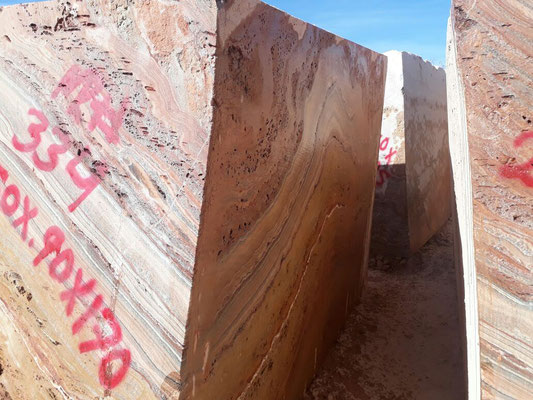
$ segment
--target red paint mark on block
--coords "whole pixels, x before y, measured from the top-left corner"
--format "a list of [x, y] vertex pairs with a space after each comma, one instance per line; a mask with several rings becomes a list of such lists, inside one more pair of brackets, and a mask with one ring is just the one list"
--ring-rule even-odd
[[20, 203], [20, 191], [16, 185], [8, 185], [4, 191], [0, 200], [0, 207], [2, 211], [6, 216], [11, 217], [15, 212], [18, 208]]
[[[114, 314], [108, 307], [101, 310], [104, 304], [103, 295], [95, 293], [97, 282], [93, 279], [83, 282], [83, 269], [78, 268], [72, 286], [60, 294], [61, 301], [66, 302], [65, 314], [71, 317], [78, 298], [94, 296], [93, 300], [72, 325], [72, 334], [76, 335], [93, 319], [92, 330], [96, 338], [79, 344], [80, 353], [106, 350], [106, 354], [101, 360], [99, 371], [99, 382], [107, 389], [112, 389], [121, 383], [130, 368], [131, 360], [131, 351], [117, 348], [123, 339], [121, 327]], [[82, 121], [81, 106], [87, 103], [92, 113], [87, 127], [91, 132], [97, 129], [104, 133], [106, 140], [113, 145], [119, 142], [119, 130], [122, 125], [125, 113], [130, 104], [128, 99], [124, 97], [118, 110], [113, 109], [110, 95], [105, 91], [103, 82], [94, 71], [76, 65], [69, 69], [52, 94], [53, 99], [61, 93], [67, 98], [77, 91], [77, 95], [70, 104], [68, 112], [79, 126]], [[14, 134], [12, 138], [13, 147], [20, 152], [29, 153], [34, 164], [40, 171], [51, 172], [59, 165], [59, 156], [66, 153], [73, 145], [67, 134], [57, 126], [52, 129], [52, 134], [58, 138], [61, 144], [53, 143], [46, 149], [47, 159], [43, 160], [36, 151], [42, 140], [42, 136], [49, 128], [49, 121], [41, 111], [31, 108], [27, 113], [38, 121], [29, 123], [28, 129], [29, 139], [25, 141]], [[51, 278], [68, 286], [67, 281], [72, 278], [76, 262], [74, 252], [69, 248], [64, 248], [65, 234], [58, 226], [51, 226], [46, 231], [43, 238], [43, 246], [34, 259], [32, 264], [36, 267], [49, 256], [54, 257], [48, 264], [48, 273]], [[90, 152], [85, 146], [83, 155], [79, 154], [67, 163], [66, 170], [73, 183], [84, 192], [68, 208], [71, 213], [86, 199], [98, 185], [101, 179], [108, 171], [105, 164], [96, 161], [91, 164], [98, 175], [91, 173], [81, 174], [78, 167]], [[18, 186], [11, 184], [5, 188], [0, 198], [0, 209], [5, 216], [12, 217], [21, 205], [21, 195]], [[24, 196], [22, 215], [12, 222], [14, 228], [21, 227], [21, 239], [26, 242], [29, 222], [38, 216], [38, 207], [31, 207], [29, 196]], [[6, 185], [9, 178], [9, 172], [0, 165], [0, 180]], [[99, 312], [109, 329], [102, 330]], [[33, 238], [28, 241], [28, 247], [33, 248], [35, 243]]]
[[88, 103], [92, 113], [88, 128], [91, 132], [98, 128], [105, 136], [108, 143], [115, 144], [119, 143], [119, 137], [118, 132], [122, 124], [126, 109], [129, 107], [129, 101], [126, 97], [122, 100], [120, 108], [116, 111], [112, 106], [111, 101], [111, 97], [105, 89], [103, 82], [96, 72], [90, 69], [83, 69], [78, 65], [74, 65], [69, 69], [61, 80], [57, 88], [52, 93], [53, 100], [61, 93], [66, 99], [79, 89], [78, 93], [75, 98], [70, 104], [68, 112], [74, 119], [79, 126], [82, 118], [81, 105]]
[[[518, 179], [522, 181], [522, 183], [529, 187], [533, 187], [533, 177], [531, 173], [533, 169], [533, 157], [530, 160], [522, 164], [514, 165], [516, 164], [507, 164], [500, 168], [499, 172], [502, 177], [509, 179]], [[533, 139], [533, 131], [523, 131], [514, 141], [514, 145], [516, 149], [524, 145], [527, 140]]]
[[521, 147], [524, 143], [526, 141], [530, 139], [533, 139], [533, 131], [524, 131], [515, 139], [514, 144], [515, 148]]
[[[125, 377], [131, 365], [131, 352], [127, 349], [117, 347], [124, 341], [121, 327], [113, 312], [108, 308], [103, 308], [104, 300], [102, 295], [95, 293], [97, 282], [93, 279], [83, 282], [83, 269], [78, 267], [71, 289], [67, 289], [60, 294], [60, 300], [66, 302], [65, 315], [71, 316], [76, 304], [76, 300], [84, 297], [95, 296], [90, 304], [72, 324], [72, 335], [78, 334], [93, 319], [92, 328], [95, 338], [87, 341], [81, 342], [78, 347], [81, 354], [96, 351], [107, 351], [106, 355], [101, 359], [99, 370], [99, 379], [102, 386], [107, 389], [112, 389], [121, 383]], [[75, 253], [69, 248], [64, 247], [66, 239], [64, 232], [57, 226], [51, 226], [46, 231], [43, 237], [43, 246], [33, 261], [35, 268], [49, 256], [53, 257], [48, 266], [48, 273], [51, 278], [61, 283], [65, 283], [72, 278], [75, 267]], [[11, 184], [4, 189], [0, 198], [0, 209], [5, 216], [10, 217], [20, 208], [20, 190], [15, 184]], [[25, 196], [21, 216], [11, 224], [16, 228], [22, 225], [21, 234], [21, 239], [26, 240], [29, 221], [38, 216], [38, 208], [30, 206], [30, 197]], [[8, 179], [9, 175], [7, 170], [0, 165], [0, 176], [5, 184]], [[28, 246], [32, 248], [34, 244], [33, 238], [28, 241]], [[108, 329], [102, 329], [102, 318]], [[116, 367], [120, 361], [120, 367]]]
[[106, 350], [118, 344], [122, 339], [122, 331], [120, 326], [116, 320], [114, 314], [109, 308], [105, 308], [101, 313], [102, 317], [106, 322], [112, 333], [106, 336], [105, 337], [99, 324], [95, 324], [93, 327], [93, 332], [96, 338], [92, 340], [80, 343], [79, 348], [80, 353], [84, 353], [99, 350]]
[[40, 111], [32, 108], [28, 112], [29, 115], [36, 117], [39, 121], [39, 123], [31, 123], [28, 128], [28, 132], [33, 140], [27, 143], [22, 143], [15, 134], [12, 139], [12, 143], [15, 149], [21, 152], [30, 152], [35, 151], [41, 142], [41, 134], [45, 132], [49, 128], [49, 123], [47, 119], [44, 114]]
[[[111, 351], [102, 359], [99, 370], [99, 378], [101, 385], [107, 389], [114, 389], [123, 380], [129, 368], [131, 361], [131, 352], [127, 349], [121, 349], [119, 350], [115, 349]], [[111, 372], [111, 363], [116, 360], [121, 361], [121, 367], [114, 373]]]
[[508, 179], [520, 179], [525, 185], [529, 187], [533, 187], [533, 177], [530, 172], [533, 168], [533, 158], [527, 162], [522, 164], [516, 165], [507, 165], [503, 166], [500, 170], [500, 175]]
[[72, 326], [72, 334], [74, 335], [78, 333], [85, 325], [90, 318], [95, 316], [96, 314], [102, 306], [103, 302], [103, 295], [97, 295], [91, 304], [80, 317], [76, 320]]
[[83, 193], [73, 203], [68, 206], [69, 211], [72, 212], [81, 204], [100, 183], [100, 179], [96, 175], [92, 174], [86, 177], [82, 177], [77, 168], [82, 161], [84, 157], [86, 157], [87, 153], [83, 153], [83, 156], [79, 156], [71, 160], [67, 165], [66, 169], [69, 175], [74, 183], [78, 188], [83, 190]]
[[21, 236], [23, 241], [25, 241], [27, 237], [28, 224], [30, 220], [35, 218], [38, 214], [38, 210], [37, 207], [30, 209], [30, 202], [28, 196], [25, 196], [24, 201], [23, 211], [23, 215], [13, 222], [13, 227], [17, 227], [22, 224], [22, 231]]
[[83, 277], [83, 271], [80, 267], [77, 272], [75, 279], [74, 284], [72, 288], [64, 291], [60, 294], [60, 299], [67, 302], [66, 309], [66, 313], [68, 317], [72, 314], [75, 304], [76, 299], [81, 297], [86, 296], [92, 293], [96, 284], [96, 280], [92, 279], [86, 283], [82, 283]]
[[[130, 100], [125, 96], [117, 110], [113, 108], [110, 94], [105, 90], [105, 86], [99, 75], [91, 69], [84, 69], [78, 65], [73, 65], [65, 74], [52, 94], [52, 100], [61, 94], [67, 99], [74, 96], [70, 103], [67, 111], [74, 119], [77, 125], [82, 125], [82, 113], [81, 106], [86, 103], [91, 112], [90, 119], [86, 127], [92, 133], [96, 128], [103, 133], [108, 143], [116, 145], [119, 141], [119, 133], [126, 111], [130, 106]], [[67, 135], [57, 126], [52, 129], [52, 134], [60, 140], [61, 144], [53, 143], [46, 149], [47, 159], [42, 159], [37, 152], [42, 139], [42, 134], [46, 132], [50, 125], [48, 120], [42, 111], [31, 108], [27, 113], [38, 121], [31, 123], [27, 129], [30, 137], [30, 141], [23, 141], [17, 135], [13, 135], [12, 140], [13, 147], [17, 150], [24, 153], [32, 153], [31, 157], [35, 166], [41, 171], [52, 172], [58, 165], [60, 155], [67, 153], [73, 144]], [[71, 160], [66, 167], [67, 172], [77, 187], [84, 191], [68, 208], [70, 212], [75, 211], [79, 206], [99, 184], [101, 178], [108, 172], [106, 166], [102, 163], [93, 162], [93, 167], [96, 163], [96, 175], [91, 173], [88, 177], [82, 177], [76, 169], [81, 162], [80, 153], [77, 157]], [[0, 170], [0, 178], [5, 182], [8, 178]], [[88, 151], [88, 147], [84, 147], [84, 154]]]
[[382, 165], [380, 161], [378, 161], [378, 168], [376, 182], [376, 187], [381, 187], [388, 179], [392, 177], [392, 174], [388, 171], [388, 167], [392, 162], [394, 157], [398, 152], [391, 147], [389, 147], [390, 140], [388, 137], [383, 137], [380, 142], [379, 149], [380, 153], [385, 152], [389, 148], [389, 154], [385, 155], [386, 165]]
[[7, 181], [9, 175], [8, 171], [1, 166], [0, 167], [0, 179], [5, 185]]

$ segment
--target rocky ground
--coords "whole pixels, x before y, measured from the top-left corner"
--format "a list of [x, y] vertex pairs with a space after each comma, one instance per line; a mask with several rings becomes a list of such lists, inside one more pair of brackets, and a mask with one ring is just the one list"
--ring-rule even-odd
[[304, 400], [459, 400], [465, 398], [464, 373], [462, 368], [461, 339], [459, 326], [455, 274], [453, 260], [453, 237], [450, 222], [424, 248], [408, 260], [388, 262], [382, 259], [371, 259], [367, 290], [359, 306], [354, 309], [347, 323], [346, 329], [305, 395]]

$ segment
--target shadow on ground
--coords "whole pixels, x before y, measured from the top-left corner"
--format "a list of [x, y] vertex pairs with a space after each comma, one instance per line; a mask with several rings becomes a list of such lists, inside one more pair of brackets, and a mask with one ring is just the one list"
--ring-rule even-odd
[[367, 288], [361, 303], [351, 314], [344, 332], [304, 396], [304, 400], [458, 400], [465, 399], [464, 377], [461, 350], [461, 334], [458, 314], [455, 273], [453, 259], [453, 236], [450, 221], [446, 226], [417, 253], [406, 262], [388, 265], [380, 260], [371, 260]]

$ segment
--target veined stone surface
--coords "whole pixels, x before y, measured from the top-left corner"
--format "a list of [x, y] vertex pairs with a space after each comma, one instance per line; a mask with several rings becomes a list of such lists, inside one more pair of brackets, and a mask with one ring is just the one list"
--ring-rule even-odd
[[30, 399], [47, 391], [74, 398], [269, 399], [294, 398], [301, 395], [328, 348], [336, 338], [351, 305], [358, 300], [366, 270], [386, 64], [385, 57], [291, 17], [258, 1], [124, 1], [89, 0], [73, 2], [48, 2], [0, 8], [0, 320], [2, 324], [0, 389], [19, 399]]
[[533, 124], [533, 66], [531, 62], [533, 37], [533, 4], [516, 0], [483, 2], [471, 0], [454, 0], [448, 34], [447, 73], [449, 83], [448, 99], [450, 106], [450, 142], [456, 199], [457, 264], [464, 286], [465, 315], [469, 388], [469, 398], [498, 399], [530, 399], [533, 395], [533, 191]]
[[432, 65], [415, 55], [403, 52], [391, 51], [386, 53], [388, 60], [387, 79], [376, 185], [376, 194], [373, 219], [372, 252], [376, 254], [407, 257], [422, 247], [444, 224], [450, 215], [451, 186], [450, 181], [450, 162], [448, 150], [446, 96], [446, 82], [445, 71]]

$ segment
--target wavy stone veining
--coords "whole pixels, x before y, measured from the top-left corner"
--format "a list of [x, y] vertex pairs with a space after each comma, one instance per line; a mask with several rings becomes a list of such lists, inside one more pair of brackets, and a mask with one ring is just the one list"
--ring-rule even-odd
[[[0, 166], [10, 173], [8, 184], [17, 186], [40, 212], [28, 225], [29, 241], [21, 240], [21, 228], [13, 229], [13, 219], [0, 212], [0, 322], [9, 321], [1, 337], [16, 338], [0, 344], [0, 361], [6, 370], [0, 378], [1, 389], [20, 399], [33, 398], [41, 389], [59, 396], [86, 399], [101, 397], [120, 399], [278, 399], [299, 397], [342, 327], [348, 308], [357, 301], [365, 280], [386, 64], [385, 57], [328, 33], [255, 0], [237, 1], [194, 0], [172, 1], [85, 0], [76, 2], [54, 1], [0, 9]], [[54, 224], [63, 232], [85, 279], [95, 278], [99, 292], [122, 328], [124, 345], [131, 351], [132, 365], [121, 384], [113, 388], [103, 388], [97, 370], [105, 351], [80, 352], [77, 345], [95, 337], [89, 327], [74, 335], [73, 322], [91, 302], [80, 297], [72, 316], [66, 316], [61, 292], [73, 286], [74, 276], [62, 284], [49, 278], [51, 255], [36, 268], [31, 265], [43, 243], [43, 234]], [[114, 108], [125, 110], [117, 144], [98, 131], [87, 128], [97, 108], [79, 101], [81, 91], [70, 93], [64, 79], [72, 65], [88, 76], [99, 76]], [[33, 156], [13, 147], [13, 134], [27, 144], [32, 138], [27, 127], [36, 121], [32, 109], [38, 110], [69, 139], [70, 149], [59, 156], [57, 168], [47, 172], [36, 166]], [[102, 179], [97, 188], [71, 213], [67, 208], [80, 193], [67, 172], [69, 160], [84, 154], [84, 169]], [[46, 149], [61, 137], [43, 133], [37, 154], [46, 158]], [[19, 376], [25, 369], [40, 386], [26, 390], [30, 378]], [[80, 107], [80, 122], [71, 110]], [[112, 329], [100, 318], [100, 329]], [[106, 99], [100, 92], [93, 100]]]
[[[454, 106], [450, 115], [455, 127], [450, 133], [457, 204], [457, 227], [462, 247], [457, 260], [458, 266], [462, 268], [465, 291], [466, 338], [468, 346], [467, 364], [470, 396], [486, 399], [530, 399], [533, 392], [533, 219], [533, 181], [531, 171], [533, 151], [533, 73], [531, 44], [533, 40], [533, 7], [531, 3], [516, 0], [483, 2], [470, 0], [454, 0], [448, 37], [448, 73], [456, 82], [447, 95]], [[471, 170], [471, 181], [464, 179]]]
[[257, 1], [234, 1], [221, 11], [218, 18], [220, 34], [218, 38], [213, 136], [211, 142], [195, 278], [191, 296], [191, 310], [186, 340], [183, 395], [186, 399], [280, 399], [300, 396], [342, 326], [347, 310], [358, 300], [366, 270], [371, 210], [384, 86], [385, 57], [297, 20]]
[[[29, 236], [39, 240], [48, 226], [57, 225], [67, 232], [67, 242], [76, 254], [76, 262], [89, 276], [97, 279], [100, 290], [120, 321], [125, 339], [132, 352], [134, 374], [113, 393], [116, 398], [131, 398], [131, 393], [159, 395], [159, 388], [167, 375], [180, 369], [206, 170], [208, 143], [212, 117], [211, 105], [214, 77], [214, 58], [216, 6], [214, 2], [191, 1], [177, 3], [116, 1], [50, 2], [2, 8], [0, 16], [0, 161], [10, 172], [10, 177], [39, 209], [39, 216], [30, 222]], [[92, 134], [78, 126], [67, 112], [71, 99], [62, 96], [52, 99], [51, 94], [72, 64], [97, 71], [116, 106], [126, 96], [130, 102], [116, 145], [111, 145], [96, 131]], [[53, 126], [58, 125], [67, 132], [74, 146], [65, 156], [60, 156], [59, 166], [52, 172], [43, 172], [34, 167], [30, 155], [16, 151], [10, 143], [14, 132], [26, 141], [24, 134], [32, 118], [27, 112], [31, 107], [41, 110]], [[69, 394], [99, 396], [96, 373], [85, 364], [98, 365], [96, 356], [73, 354], [70, 359], [41, 334], [33, 334], [28, 338], [35, 352], [40, 345], [55, 369], [62, 366], [71, 372], [88, 371], [85, 375], [66, 377], [57, 372], [57, 382]], [[65, 319], [60, 313], [46, 317], [50, 308], [63, 309], [58, 295], [61, 285], [45, 293], [39, 289], [46, 276], [37, 281], [29, 256], [21, 252], [11, 253], [9, 249], [27, 248], [25, 244], [4, 237], [1, 242], [2, 273], [18, 272], [34, 295], [31, 309], [39, 308], [41, 318], [57, 322]], [[77, 194], [64, 168], [68, 159], [88, 146], [92, 155], [86, 164], [89, 169], [98, 162], [105, 163], [109, 170], [100, 185], [75, 212], [69, 213], [66, 207]], [[57, 324], [48, 334], [63, 343], [63, 348], [76, 347], [77, 341], [64, 335], [71, 329]], [[21, 329], [33, 318], [21, 315], [16, 320]], [[4, 300], [12, 290], [7, 283], [1, 296]], [[43, 135], [42, 149], [52, 142], [48, 135]]]

